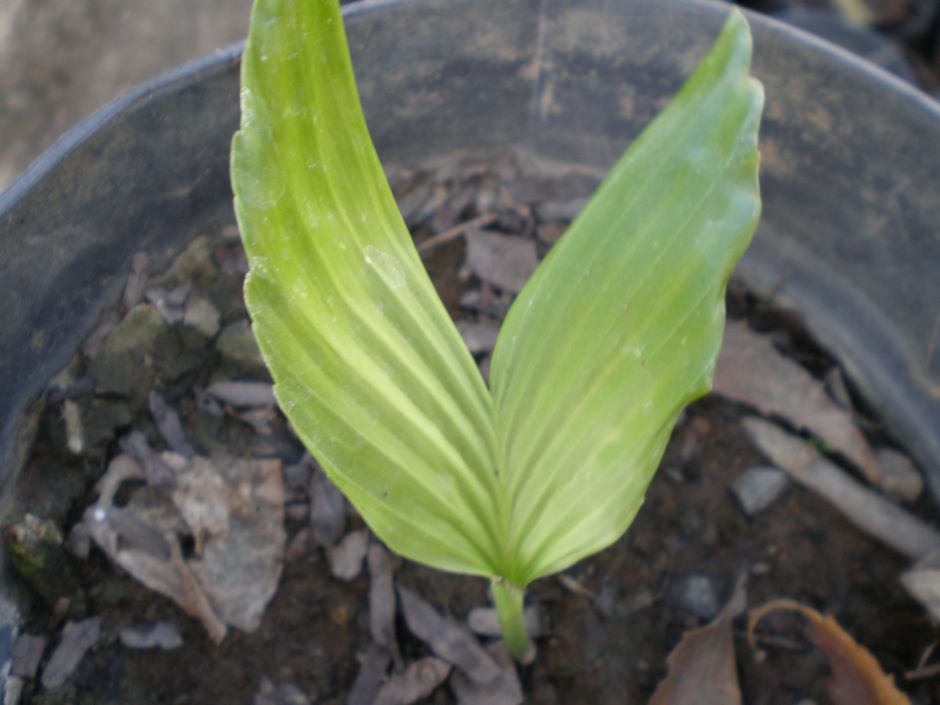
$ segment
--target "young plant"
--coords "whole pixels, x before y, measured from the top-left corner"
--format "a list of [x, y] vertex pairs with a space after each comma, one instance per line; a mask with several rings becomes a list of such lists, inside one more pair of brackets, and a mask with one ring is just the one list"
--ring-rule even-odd
[[256, 337], [274, 380], [276, 397], [300, 437], [375, 533], [400, 555], [443, 570], [489, 577], [506, 644], [517, 659], [531, 651], [521, 616], [525, 586], [608, 546], [623, 534], [638, 511], [680, 409], [709, 390], [724, 325], [726, 282], [752, 236], [759, 214], [757, 130], [763, 103], [761, 85], [748, 74], [752, 46], [744, 17], [733, 9], [718, 40], [682, 89], [615, 165], [590, 202], [532, 276], [510, 309], [493, 352], [488, 389], [433, 287], [395, 203], [365, 125], [337, 0], [256, 0], [242, 66], [241, 129], [233, 139], [231, 167], [237, 217], [251, 267], [244, 290]]

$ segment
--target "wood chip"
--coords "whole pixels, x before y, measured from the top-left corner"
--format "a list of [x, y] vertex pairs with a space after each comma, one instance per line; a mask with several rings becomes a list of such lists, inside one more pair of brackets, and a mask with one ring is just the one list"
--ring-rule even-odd
[[131, 259], [131, 268], [126, 282], [122, 300], [125, 312], [129, 311], [142, 301], [149, 275], [149, 262], [148, 255], [143, 252], [138, 252], [133, 255]]
[[237, 407], [260, 407], [273, 406], [277, 404], [272, 385], [265, 382], [243, 381], [219, 381], [210, 385], [206, 391], [213, 397], [227, 404]]
[[648, 705], [740, 705], [742, 701], [736, 666], [731, 622], [734, 617], [743, 612], [746, 607], [746, 596], [743, 579], [739, 579], [732, 598], [712, 622], [703, 627], [686, 632], [681, 641], [668, 658], [668, 675], [659, 685]]
[[433, 652], [458, 668], [477, 683], [488, 683], [500, 674], [501, 668], [492, 657], [485, 651], [471, 634], [452, 618], [441, 615], [428, 603], [406, 588], [399, 588], [399, 594], [406, 623], [410, 631], [418, 638], [428, 644]]
[[460, 672], [455, 672], [451, 680], [451, 685], [459, 705], [518, 705], [524, 701], [522, 690], [517, 670], [502, 641], [497, 641], [489, 646], [486, 652], [498, 666], [498, 674], [485, 683], [477, 682]]
[[468, 232], [467, 237], [467, 264], [473, 273], [503, 290], [515, 293], [520, 291], [538, 264], [538, 257], [534, 241], [526, 239], [477, 230]]
[[369, 603], [369, 627], [372, 638], [375, 643], [385, 648], [393, 655], [397, 653], [397, 645], [395, 634], [396, 598], [395, 594], [393, 566], [388, 553], [381, 545], [372, 542], [367, 553], [367, 560], [370, 576]]
[[387, 649], [376, 644], [371, 644], [363, 659], [346, 701], [346, 705], [374, 705], [379, 692], [386, 679], [389, 666], [392, 660]]
[[47, 644], [47, 639], [41, 636], [30, 635], [25, 633], [18, 636], [12, 647], [12, 656], [11, 671], [12, 675], [28, 679], [34, 679]]
[[777, 466], [790, 474], [796, 481], [817, 493], [832, 504], [855, 526], [895, 550], [913, 559], [921, 559], [940, 547], [940, 533], [890, 501], [865, 488], [832, 463], [821, 456], [816, 449], [801, 439], [784, 431], [776, 425], [759, 418], [753, 417], [743, 420], [744, 429], [760, 451]]
[[451, 668], [450, 664], [440, 659], [432, 657], [423, 657], [409, 666], [404, 673], [394, 675], [385, 682], [380, 689], [373, 705], [411, 705], [420, 699], [428, 697], [449, 675]]
[[[476, 607], [471, 610], [467, 618], [467, 624], [471, 631], [481, 636], [492, 637], [500, 637], [502, 633], [496, 608], [486, 607]], [[524, 609], [524, 622], [527, 634], [531, 637], [536, 638], [547, 636], [549, 632], [546, 623], [546, 616], [537, 606], [531, 605]]]
[[262, 679], [259, 689], [253, 700], [253, 705], [310, 705], [310, 700], [297, 686], [290, 684], [284, 684], [276, 687], [267, 677]]
[[312, 476], [310, 488], [310, 494], [312, 498], [311, 513], [311, 524], [315, 541], [325, 547], [331, 547], [343, 536], [345, 525], [346, 501], [339, 489], [335, 486], [322, 469], [318, 467]]
[[65, 625], [61, 639], [44, 670], [41, 681], [44, 688], [51, 689], [58, 687], [65, 683], [87, 652], [95, 646], [100, 638], [100, 617], [92, 617], [76, 622], [70, 622]]
[[729, 322], [726, 328], [724, 342], [717, 364], [714, 380], [714, 391], [721, 396], [749, 405], [765, 416], [779, 416], [796, 428], [806, 430], [822, 439], [855, 464], [872, 484], [878, 485], [881, 477], [878, 461], [850, 414], [834, 403], [826, 393], [824, 386], [801, 367], [776, 351], [769, 337], [752, 333], [745, 323]]
[[161, 395], [155, 390], [151, 390], [148, 398], [150, 411], [162, 436], [170, 448], [184, 457], [191, 458], [197, 453], [186, 437], [178, 414], [175, 409], [169, 406]]
[[348, 533], [338, 544], [328, 550], [328, 558], [332, 575], [337, 578], [344, 581], [350, 581], [356, 578], [361, 572], [369, 545], [369, 530], [362, 529]]

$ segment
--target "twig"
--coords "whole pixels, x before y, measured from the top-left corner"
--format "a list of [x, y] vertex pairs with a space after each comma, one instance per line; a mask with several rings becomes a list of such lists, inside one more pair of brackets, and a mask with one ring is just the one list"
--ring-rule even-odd
[[930, 666], [919, 667], [904, 674], [906, 680], [910, 681], [931, 678], [940, 674], [940, 664], [934, 664]]
[[459, 224], [443, 232], [433, 236], [422, 242], [417, 245], [417, 250], [422, 254], [430, 251], [443, 244], [459, 237], [469, 230], [478, 227], [482, 227], [495, 221], [498, 216], [494, 213], [486, 213], [477, 217]]

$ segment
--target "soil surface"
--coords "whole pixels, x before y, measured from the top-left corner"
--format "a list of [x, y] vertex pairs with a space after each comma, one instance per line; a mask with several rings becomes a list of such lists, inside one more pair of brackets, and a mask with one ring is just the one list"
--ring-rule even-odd
[[[728, 487], [749, 468], [766, 464], [739, 426], [745, 409], [711, 395], [690, 407], [680, 421], [644, 505], [629, 532], [613, 546], [556, 577], [540, 580], [529, 589], [528, 601], [542, 609], [549, 635], [537, 640], [538, 658], [519, 672], [527, 703], [575, 705], [644, 704], [666, 672], [666, 659], [685, 631], [707, 622], [727, 599], [737, 576], [747, 574], [749, 607], [785, 595], [834, 615], [920, 703], [940, 703], [940, 680], [903, 680], [938, 636], [928, 617], [897, 581], [907, 563], [857, 531], [825, 502], [791, 482], [767, 508], [747, 517]], [[265, 420], [205, 399], [204, 391], [214, 380], [266, 380], [250, 343], [237, 339], [245, 316], [239, 293], [245, 265], [236, 234], [230, 226], [197, 239], [170, 274], [137, 273], [139, 293], [131, 292], [50, 391], [39, 422], [35, 449], [17, 494], [20, 508], [56, 523], [66, 536], [95, 498], [94, 485], [131, 430], [142, 431], [155, 449], [168, 445], [145, 400], [154, 388], [180, 417], [184, 434], [200, 454], [281, 459], [286, 474], [304, 452], [281, 417], [271, 409]], [[22, 631], [49, 638], [40, 666], [47, 665], [64, 623], [95, 615], [101, 619], [101, 636], [61, 687], [44, 688], [39, 679], [24, 679], [22, 704], [196, 704], [275, 702], [255, 699], [263, 680], [295, 686], [311, 703], [344, 704], [370, 643], [368, 570], [347, 582], [334, 578], [324, 550], [296, 538], [309, 527], [310, 493], [303, 488], [287, 494], [287, 555], [278, 589], [254, 634], [232, 629], [217, 647], [202, 626], [167, 599], [141, 586], [94, 546], [84, 559], [65, 551], [65, 569], [79, 587], [63, 584], [56, 599], [35, 599]], [[593, 177], [556, 168], [546, 171], [514, 157], [484, 165], [469, 163], [397, 176], [393, 186], [418, 244], [450, 230], [452, 237], [423, 253], [435, 283], [452, 314], [463, 324], [494, 327], [512, 296], [468, 265], [467, 242], [474, 229], [459, 225], [477, 219], [476, 230], [525, 241], [543, 255], [594, 186]], [[801, 638], [796, 620], [783, 616], [765, 620], [760, 652], [751, 651], [737, 622], [735, 643], [744, 698], [749, 705], [792, 705], [806, 698], [825, 703], [826, 660]], [[442, 573], [397, 560], [396, 585], [410, 588], [444, 613], [463, 621], [472, 608], [489, 605], [485, 581]], [[143, 358], [120, 357], [109, 342], [118, 319], [141, 307], [173, 308], [170, 293], [183, 287], [186, 297], [204, 296], [218, 315], [180, 321], [170, 314], [144, 342]], [[738, 289], [731, 294], [730, 313], [773, 335], [781, 348], [821, 379], [834, 365], [787, 320]], [[117, 636], [124, 626], [162, 621], [175, 625], [183, 644], [169, 651], [128, 649]], [[405, 665], [430, 651], [410, 633], [399, 612], [396, 632]], [[66, 401], [76, 404], [82, 423], [82, 452], [75, 452], [75, 427], [66, 423]], [[422, 703], [458, 702], [444, 684]], [[865, 422], [875, 444], [886, 440], [876, 423]], [[346, 531], [363, 526], [350, 508]], [[921, 496], [913, 509], [930, 514], [929, 500]], [[477, 355], [485, 370], [488, 345], [484, 340]], [[125, 380], [121, 365], [136, 371]]]

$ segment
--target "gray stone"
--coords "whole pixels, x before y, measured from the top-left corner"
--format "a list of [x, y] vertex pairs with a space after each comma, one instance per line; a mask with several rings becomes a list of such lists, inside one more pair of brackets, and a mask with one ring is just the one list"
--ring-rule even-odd
[[712, 576], [701, 574], [690, 574], [679, 577], [671, 586], [669, 593], [670, 602], [678, 608], [704, 620], [709, 620], [717, 613], [721, 606], [719, 590], [715, 580]]
[[768, 466], [760, 466], [747, 469], [733, 481], [730, 488], [745, 514], [749, 516], [754, 516], [764, 510], [780, 496], [789, 482], [787, 475], [782, 471], [776, 468]]

